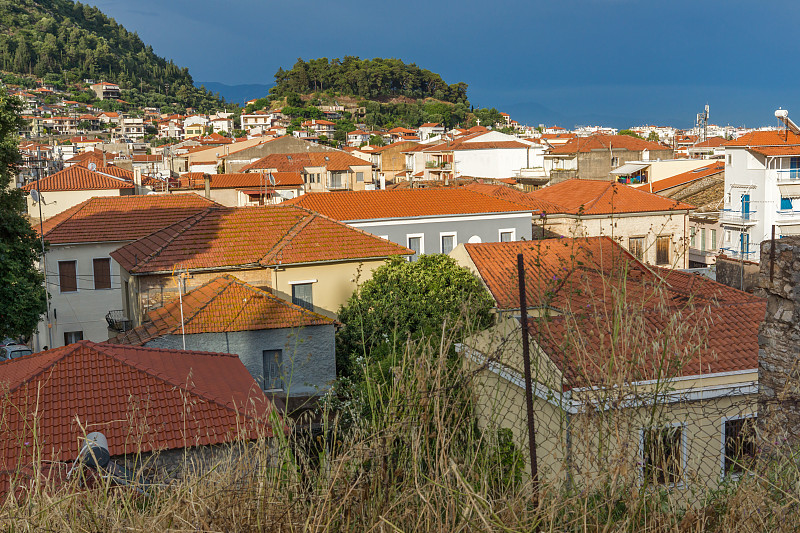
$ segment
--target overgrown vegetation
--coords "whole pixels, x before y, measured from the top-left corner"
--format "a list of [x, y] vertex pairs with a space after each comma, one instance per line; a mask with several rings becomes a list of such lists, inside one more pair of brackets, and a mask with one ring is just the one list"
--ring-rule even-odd
[[95, 7], [69, 0], [0, 0], [0, 69], [9, 73], [3, 76], [5, 83], [15, 83], [14, 74], [41, 78], [62, 90], [72, 89], [78, 83], [78, 95], [85, 79], [103, 80], [119, 84], [123, 92], [123, 99], [134, 105], [163, 107], [169, 110], [174, 103], [176, 108], [194, 107], [202, 110], [210, 110], [223, 106], [223, 100], [204, 89], [194, 87], [192, 78], [187, 69], [179, 67], [172, 62], [156, 55], [151, 46], [145, 45], [135, 32], [130, 32]]

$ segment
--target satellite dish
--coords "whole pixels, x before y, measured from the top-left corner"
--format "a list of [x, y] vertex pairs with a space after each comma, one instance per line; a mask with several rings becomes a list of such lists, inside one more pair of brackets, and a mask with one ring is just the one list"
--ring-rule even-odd
[[88, 165], [88, 169], [91, 171], [96, 171], [97, 167], [96, 163], [92, 162], [91, 161]]
[[269, 177], [269, 182], [271, 186], [274, 186], [275, 184], [275, 180], [272, 174], [270, 174]]
[[30, 191], [30, 195], [32, 199], [35, 204], [40, 202], [41, 201], [41, 197], [39, 193], [35, 188]]

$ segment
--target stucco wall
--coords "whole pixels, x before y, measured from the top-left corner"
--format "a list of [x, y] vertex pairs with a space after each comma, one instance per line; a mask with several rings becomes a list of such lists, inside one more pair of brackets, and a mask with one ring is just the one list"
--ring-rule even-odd
[[[64, 346], [64, 332], [83, 331], [83, 339], [99, 342], [106, 341], [109, 337], [105, 316], [109, 311], [123, 309], [120, 266], [111, 258], [111, 288], [95, 290], [94, 284], [93, 259], [110, 258], [110, 253], [125, 243], [100, 243], [102, 244], [58, 245], [51, 246], [46, 255], [47, 267], [47, 286], [50, 297], [52, 332], [52, 340], [50, 340], [45, 317], [39, 323], [38, 332], [34, 337], [34, 349], [38, 350], [45, 346], [52, 348]], [[77, 292], [61, 293], [58, 261], [77, 261]]]
[[[185, 335], [186, 349], [191, 350], [231, 353], [236, 354], [260, 386], [264, 388], [263, 350], [282, 350], [283, 360], [283, 394], [291, 396], [311, 396], [325, 392], [336, 377], [334, 325], [301, 327], [266, 330], [229, 332], [225, 333], [208, 333]], [[170, 349], [183, 349], [182, 335], [166, 335], [145, 343], [147, 347]]]
[[[634, 151], [612, 148], [612, 150], [594, 150], [590, 152], [584, 152], [578, 153], [578, 177], [586, 179], [600, 179], [613, 181], [610, 172], [615, 168], [624, 164], [629, 161], [634, 162], [641, 160], [643, 151]], [[658, 159], [671, 159], [675, 153], [670, 149], [666, 149], [662, 151], [649, 151], [649, 159], [653, 160]], [[612, 157], [617, 158], [616, 164], [612, 166]]]
[[672, 246], [669, 265], [675, 268], [688, 268], [688, 215], [685, 211], [676, 213], [632, 214], [616, 215], [612, 218], [606, 217], [575, 217], [551, 215], [547, 218], [547, 230], [569, 237], [582, 237], [607, 236], [611, 237], [625, 248], [629, 249], [629, 238], [634, 237], [645, 237], [644, 263], [656, 265], [656, 236], [671, 236]]
[[468, 242], [471, 238], [476, 237], [482, 242], [500, 242], [500, 230], [514, 230], [514, 240], [531, 239], [532, 233], [531, 220], [532, 214], [528, 213], [509, 213], [466, 215], [447, 217], [427, 217], [355, 222], [347, 222], [352, 226], [385, 238], [403, 246], [408, 246], [408, 235], [424, 235], [422, 253], [441, 253], [441, 237], [443, 233], [456, 234], [455, 245]]

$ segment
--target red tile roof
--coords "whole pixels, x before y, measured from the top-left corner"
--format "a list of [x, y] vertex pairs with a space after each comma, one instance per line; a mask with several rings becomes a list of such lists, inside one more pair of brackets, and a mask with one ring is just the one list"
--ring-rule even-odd
[[[236, 355], [174, 350], [164, 350], [81, 341], [75, 344], [0, 363], [0, 380], [8, 386], [4, 393], [4, 423], [0, 432], [0, 471], [31, 463], [34, 450], [40, 450], [44, 461], [72, 461], [77, 457], [84, 432], [98, 431], [106, 435], [111, 456], [229, 442], [240, 434], [253, 438], [258, 430], [269, 437], [273, 433], [265, 417], [273, 407]], [[36, 440], [40, 447], [22, 444]], [[31, 423], [36, 415], [36, 435]]]
[[41, 179], [39, 183], [35, 181], [21, 187], [26, 191], [37, 189], [43, 192], [54, 191], [99, 190], [109, 190], [130, 189], [134, 188], [133, 183], [129, 181], [96, 171], [92, 171], [79, 165], [72, 166]]
[[563, 211], [563, 207], [557, 205], [547, 201], [538, 199], [518, 189], [509, 186], [478, 183], [473, 183], [466, 186], [465, 188], [472, 191], [502, 199], [524, 206], [525, 208], [540, 212], [557, 213]]
[[284, 203], [298, 205], [323, 214], [337, 220], [345, 221], [466, 214], [530, 211], [530, 208], [498, 198], [491, 197], [463, 188], [437, 188], [435, 189], [401, 189], [370, 191], [356, 191], [317, 193], [309, 193], [290, 200]]
[[[265, 188], [270, 189], [274, 187], [269, 182], [269, 174], [273, 177], [275, 181], [274, 188], [294, 188], [302, 186], [304, 182], [301, 174], [293, 172], [272, 172], [268, 174], [259, 172], [251, 172], [248, 173], [209, 174], [211, 189]], [[196, 189], [202, 189], [205, 185], [203, 172], [191, 172], [180, 176], [181, 186]]]
[[562, 206], [564, 210], [559, 212], [568, 214], [597, 215], [604, 214], [690, 210], [695, 208], [688, 204], [660, 196], [619, 183], [602, 180], [571, 179], [528, 193], [533, 198]]
[[693, 146], [695, 148], [711, 148], [718, 147], [723, 145], [728, 141], [722, 137], [710, 137], [705, 141], [698, 143]]
[[121, 242], [135, 240], [174, 223], [187, 218], [217, 204], [196, 194], [185, 194], [100, 197], [92, 198], [46, 220], [42, 224], [46, 241], [55, 244], [94, 242]]
[[718, 161], [706, 166], [689, 171], [654, 182], [640, 185], [634, 188], [654, 193], [660, 193], [671, 188], [690, 183], [709, 176], [724, 173], [724, 162]]
[[277, 265], [312, 263], [323, 261], [350, 261], [378, 259], [400, 255], [411, 255], [411, 250], [299, 207], [282, 205], [275, 206], [236, 208], [211, 208], [195, 216], [172, 225], [120, 248], [110, 255], [130, 273], [168, 272], [177, 267], [191, 270], [226, 267], [262, 268]]
[[577, 137], [561, 145], [556, 146], [551, 149], [551, 154], [569, 154], [590, 152], [594, 150], [624, 149], [631, 151], [641, 151], [645, 150], [654, 151], [661, 151], [670, 150], [672, 149], [660, 144], [643, 140], [629, 135], [612, 135], [596, 134], [586, 137]]
[[421, 125], [420, 128], [424, 127], [431, 128], [435, 127], [439, 127], [441, 125], [438, 123], [425, 123]]
[[788, 130], [769, 130], [767, 131], [754, 131], [746, 134], [736, 139], [725, 142], [723, 146], [738, 147], [745, 147], [758, 146], [762, 147], [773, 146], [783, 146], [800, 145], [800, 136]]
[[182, 298], [182, 304], [176, 300], [172, 300], [163, 307], [148, 312], [148, 322], [132, 330], [120, 334], [108, 342], [115, 343], [141, 345], [157, 337], [173, 334], [193, 334], [307, 327], [321, 325], [334, 325], [334, 320], [293, 304], [226, 274], [185, 294]]
[[242, 172], [255, 171], [262, 169], [276, 169], [280, 172], [299, 172], [308, 167], [324, 167], [331, 171], [350, 170], [350, 167], [370, 165], [369, 162], [346, 153], [338, 151], [327, 151], [325, 152], [309, 152], [285, 154], [272, 154], [258, 160], [242, 168]]

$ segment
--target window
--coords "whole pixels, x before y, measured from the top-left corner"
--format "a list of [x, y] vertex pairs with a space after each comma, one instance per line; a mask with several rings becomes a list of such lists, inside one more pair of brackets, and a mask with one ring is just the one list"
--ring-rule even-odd
[[409, 261], [416, 261], [421, 254], [424, 253], [423, 244], [423, 235], [419, 234], [413, 235], [407, 235], [407, 247], [414, 251], [413, 255], [409, 257]]
[[744, 232], [739, 234], [739, 243], [740, 253], [744, 258], [749, 252], [749, 234]]
[[265, 350], [262, 352], [263, 368], [263, 381], [262, 388], [265, 390], [284, 390], [284, 386], [282, 372], [282, 350]]
[[619, 158], [615, 156], [612, 156], [611, 159], [611, 166], [613, 167], [617, 167], [619, 164]]
[[440, 252], [443, 254], [447, 254], [453, 250], [456, 244], [456, 233], [443, 233], [439, 235], [441, 240]]
[[707, 249], [706, 242], [706, 232], [705, 228], [700, 227], [702, 228], [699, 228], [700, 236], [700, 250], [704, 251]]
[[722, 431], [723, 445], [723, 475], [740, 474], [749, 467], [756, 454], [755, 429], [756, 417], [743, 417], [745, 418], [724, 419]]
[[628, 248], [631, 254], [635, 256], [640, 261], [644, 260], [645, 237], [630, 237], [629, 240], [629, 244]]
[[73, 331], [69, 332], [64, 332], [64, 341], [65, 345], [73, 344], [79, 341], [83, 340], [83, 331]]
[[793, 207], [791, 198], [783, 197], [781, 198], [780, 209], [783, 210], [792, 210]]
[[316, 183], [321, 183], [321, 173], [316, 173]]
[[307, 283], [298, 283], [292, 284], [292, 303], [309, 310], [313, 310], [312, 287], [312, 282]]
[[712, 229], [710, 230], [711, 250], [717, 250], [717, 231], [716, 229]]
[[732, 163], [732, 157], [729, 153], [727, 156], [727, 165], [729, 165], [729, 167]]
[[362, 172], [357, 172], [356, 175], [356, 182], [364, 182], [364, 173]]
[[515, 231], [512, 227], [512, 229], [499, 229], [499, 242], [511, 242], [515, 240]]
[[59, 261], [58, 263], [60, 292], [64, 293], [67, 292], [77, 292], [77, 261]]
[[98, 259], [93, 259], [94, 288], [97, 290], [102, 289], [111, 289], [111, 262], [110, 258], [102, 258]]
[[696, 248], [696, 228], [694, 227], [690, 227], [690, 247], [692, 248]]
[[659, 236], [656, 240], [656, 265], [666, 265], [670, 264], [670, 258], [671, 236]]
[[642, 469], [643, 483], [648, 484], [652, 483], [659, 484], [675, 484], [680, 482], [682, 474], [682, 460], [683, 426], [678, 426], [647, 428], [642, 430]]

